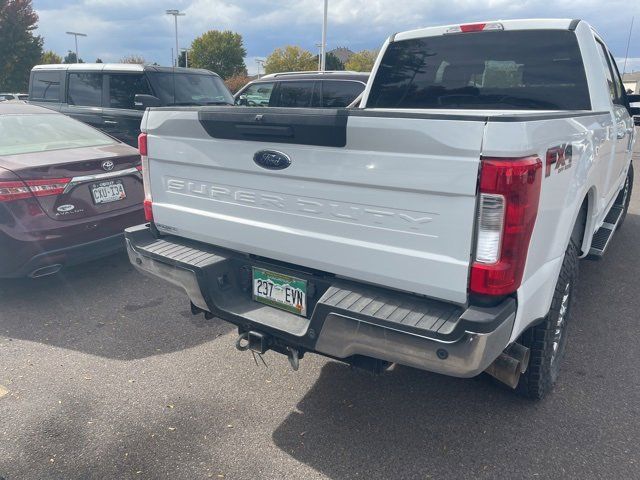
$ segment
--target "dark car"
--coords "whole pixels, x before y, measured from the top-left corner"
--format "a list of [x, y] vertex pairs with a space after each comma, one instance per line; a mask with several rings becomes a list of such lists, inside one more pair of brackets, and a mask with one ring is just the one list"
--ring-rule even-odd
[[89, 64], [38, 65], [32, 68], [29, 85], [29, 102], [59, 111], [105, 132], [132, 146], [136, 146], [140, 128], [140, 124], [145, 108], [151, 106], [210, 105], [233, 104], [233, 98], [221, 78], [216, 74], [207, 70], [138, 65], [134, 64]]
[[271, 74], [249, 83], [235, 94], [235, 104], [244, 106], [277, 107], [303, 107], [336, 108], [345, 107], [352, 103], [363, 91], [369, 78], [369, 73], [365, 73], [338, 71], [327, 71], [325, 72], [294, 72]]
[[137, 150], [101, 132], [71, 118], [44, 108], [19, 102], [1, 102], [0, 107], [0, 277], [42, 276], [55, 273], [64, 266], [108, 255], [123, 248], [123, 228], [145, 222], [142, 206], [144, 196], [140, 168], [140, 157]]

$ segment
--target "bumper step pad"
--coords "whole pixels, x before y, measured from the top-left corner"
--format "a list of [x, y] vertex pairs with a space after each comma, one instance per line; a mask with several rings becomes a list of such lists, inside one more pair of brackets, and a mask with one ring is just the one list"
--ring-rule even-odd
[[419, 334], [429, 334], [438, 333], [444, 335], [451, 333], [457, 325], [464, 310], [459, 306], [438, 301], [401, 294], [390, 296], [373, 287], [369, 288], [342, 288], [338, 286], [331, 286], [318, 302], [334, 310], [341, 310], [346, 315], [368, 317], [386, 325]]

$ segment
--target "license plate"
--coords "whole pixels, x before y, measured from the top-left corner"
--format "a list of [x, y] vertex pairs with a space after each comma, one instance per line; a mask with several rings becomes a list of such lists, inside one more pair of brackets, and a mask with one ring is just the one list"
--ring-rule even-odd
[[110, 203], [116, 201], [122, 200], [126, 198], [126, 193], [121, 180], [113, 180], [111, 181], [107, 181], [91, 185], [91, 190], [94, 201], [97, 204]]
[[253, 268], [253, 299], [259, 302], [291, 312], [299, 315], [306, 316], [307, 310], [307, 281], [286, 275], [258, 268]]

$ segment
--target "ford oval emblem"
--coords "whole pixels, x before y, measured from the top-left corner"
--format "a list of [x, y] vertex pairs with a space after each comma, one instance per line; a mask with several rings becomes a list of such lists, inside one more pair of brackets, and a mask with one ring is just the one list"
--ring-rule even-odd
[[255, 153], [253, 159], [257, 165], [266, 169], [275, 170], [281, 170], [291, 166], [291, 159], [284, 153], [272, 150], [262, 150]]

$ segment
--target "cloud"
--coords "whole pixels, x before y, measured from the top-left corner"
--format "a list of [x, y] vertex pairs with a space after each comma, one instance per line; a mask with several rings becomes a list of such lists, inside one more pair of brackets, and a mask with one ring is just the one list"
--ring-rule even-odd
[[636, 58], [627, 58], [625, 63], [625, 58], [615, 58], [618, 65], [618, 68], [621, 74], [624, 71], [628, 73], [631, 72], [640, 71], [640, 57]]
[[[115, 61], [128, 54], [135, 53], [162, 64], [170, 64], [174, 38], [173, 19], [163, 13], [169, 8], [178, 8], [187, 14], [179, 19], [179, 46], [189, 45], [193, 39], [209, 29], [228, 29], [242, 33], [247, 50], [249, 71], [255, 71], [254, 57], [266, 57], [274, 48], [289, 44], [296, 44], [315, 52], [315, 45], [321, 39], [322, 4], [319, 0], [35, 0], [34, 5], [40, 16], [38, 32], [45, 38], [45, 46], [62, 54], [73, 47], [73, 39], [63, 32], [70, 30], [86, 32], [90, 36], [80, 39], [80, 56], [92, 62], [98, 56], [106, 61]], [[427, 26], [495, 19], [560, 17], [585, 19], [597, 28], [617, 58], [624, 57], [630, 20], [633, 14], [640, 19], [640, 1], [633, 6], [626, 0], [463, 0], [329, 0], [328, 47], [347, 46], [353, 50], [377, 48], [391, 33]], [[640, 59], [640, 21], [636, 26], [628, 56]], [[638, 64], [632, 62], [632, 69], [640, 68]]]

